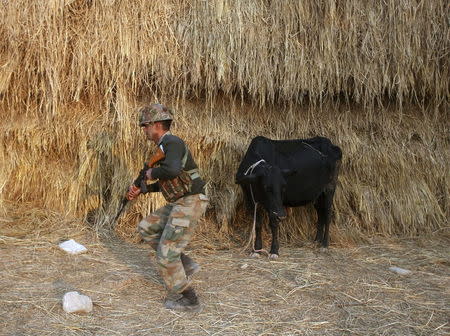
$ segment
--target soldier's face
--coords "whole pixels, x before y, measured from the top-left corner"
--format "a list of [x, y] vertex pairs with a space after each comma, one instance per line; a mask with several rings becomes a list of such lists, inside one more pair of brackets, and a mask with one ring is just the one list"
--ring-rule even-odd
[[162, 130], [162, 126], [161, 123], [155, 122], [157, 123], [149, 123], [142, 127], [145, 135], [148, 140], [152, 140], [156, 143], [159, 139], [161, 135]]
[[142, 127], [144, 134], [148, 140], [152, 140], [153, 129], [154, 125], [153, 123], [149, 123], [143, 126]]

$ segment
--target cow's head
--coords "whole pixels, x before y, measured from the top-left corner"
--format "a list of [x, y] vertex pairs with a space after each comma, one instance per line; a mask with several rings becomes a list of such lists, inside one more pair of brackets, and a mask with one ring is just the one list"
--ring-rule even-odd
[[270, 214], [275, 216], [280, 220], [285, 219], [287, 215], [285, 207], [283, 205], [283, 199], [286, 189], [287, 182], [286, 181], [286, 177], [293, 174], [294, 171], [264, 164], [257, 167], [254, 172], [239, 179], [237, 183], [245, 185], [246, 184], [251, 185], [254, 189], [255, 193], [257, 189], [262, 194], [263, 202]]

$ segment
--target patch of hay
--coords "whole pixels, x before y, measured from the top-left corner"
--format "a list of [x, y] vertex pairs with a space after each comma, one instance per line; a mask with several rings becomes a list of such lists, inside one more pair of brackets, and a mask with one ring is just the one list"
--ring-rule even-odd
[[[175, 132], [187, 140], [207, 180], [214, 220], [224, 236], [248, 227], [251, 218], [239, 214], [242, 195], [233, 181], [237, 166], [251, 138], [263, 134], [277, 139], [306, 137], [318, 134], [329, 137], [343, 149], [344, 161], [335, 203], [336, 212], [331, 241], [357, 241], [368, 234], [416, 236], [448, 227], [450, 181], [447, 167], [449, 159], [448, 118], [448, 28], [445, 1], [408, 1], [382, 3], [366, 1], [330, 1], [319, 5], [313, 1], [237, 2], [220, 0], [179, 2], [175, 1], [20, 1], [2, 1], [0, 25], [0, 112], [3, 118], [0, 127], [0, 212], [8, 200], [87, 219], [100, 230], [112, 219], [126, 189], [153, 148], [143, 141], [136, 126], [136, 107], [144, 102], [159, 101], [172, 105], [176, 112]], [[311, 238], [314, 218], [311, 209], [300, 209], [282, 227], [281, 238], [290, 241]], [[138, 219], [163, 204], [160, 197], [144, 196], [128, 209], [118, 229], [128, 232]]]

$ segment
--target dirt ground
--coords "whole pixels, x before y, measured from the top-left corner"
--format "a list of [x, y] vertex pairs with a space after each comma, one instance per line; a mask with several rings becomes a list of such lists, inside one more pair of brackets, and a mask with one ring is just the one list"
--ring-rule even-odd
[[[148, 246], [144, 244], [133, 244], [114, 237], [99, 239], [88, 230], [82, 230], [71, 236], [64, 236], [68, 230], [18, 235], [10, 235], [4, 230], [0, 234], [1, 271], [0, 290], [0, 335], [448, 335], [450, 331], [450, 251], [448, 241], [442, 238], [399, 240], [373, 239], [370, 244], [356, 247], [332, 247], [326, 251], [321, 251], [308, 243], [302, 247], [282, 247], [280, 259], [272, 262], [265, 258], [251, 259], [237, 248], [215, 251], [194, 246], [188, 253], [200, 262], [203, 271], [195, 275], [194, 282], [204, 306], [202, 313], [191, 314], [168, 311], [162, 307], [164, 291]], [[91, 297], [94, 303], [93, 313], [85, 315], [75, 315], [64, 313], [61, 302], [64, 292], [76, 290]], [[76, 256], [68, 255], [57, 247], [57, 238], [73, 238], [88, 247], [88, 253]], [[389, 270], [390, 265], [412, 270], [409, 275], [400, 275]]]

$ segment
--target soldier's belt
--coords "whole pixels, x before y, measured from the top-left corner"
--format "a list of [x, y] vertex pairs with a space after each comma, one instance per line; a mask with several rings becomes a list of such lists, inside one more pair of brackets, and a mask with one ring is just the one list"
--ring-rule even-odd
[[198, 171], [185, 171], [183, 170], [180, 175], [170, 180], [159, 180], [160, 189], [165, 199], [169, 202], [174, 202], [188, 193], [191, 192], [193, 180], [192, 176], [198, 175]]
[[169, 202], [174, 202], [188, 193], [191, 192], [192, 188], [193, 180], [200, 177], [198, 168], [196, 168], [188, 171], [183, 170], [180, 175], [170, 180], [159, 180], [160, 189], [165, 199]]

